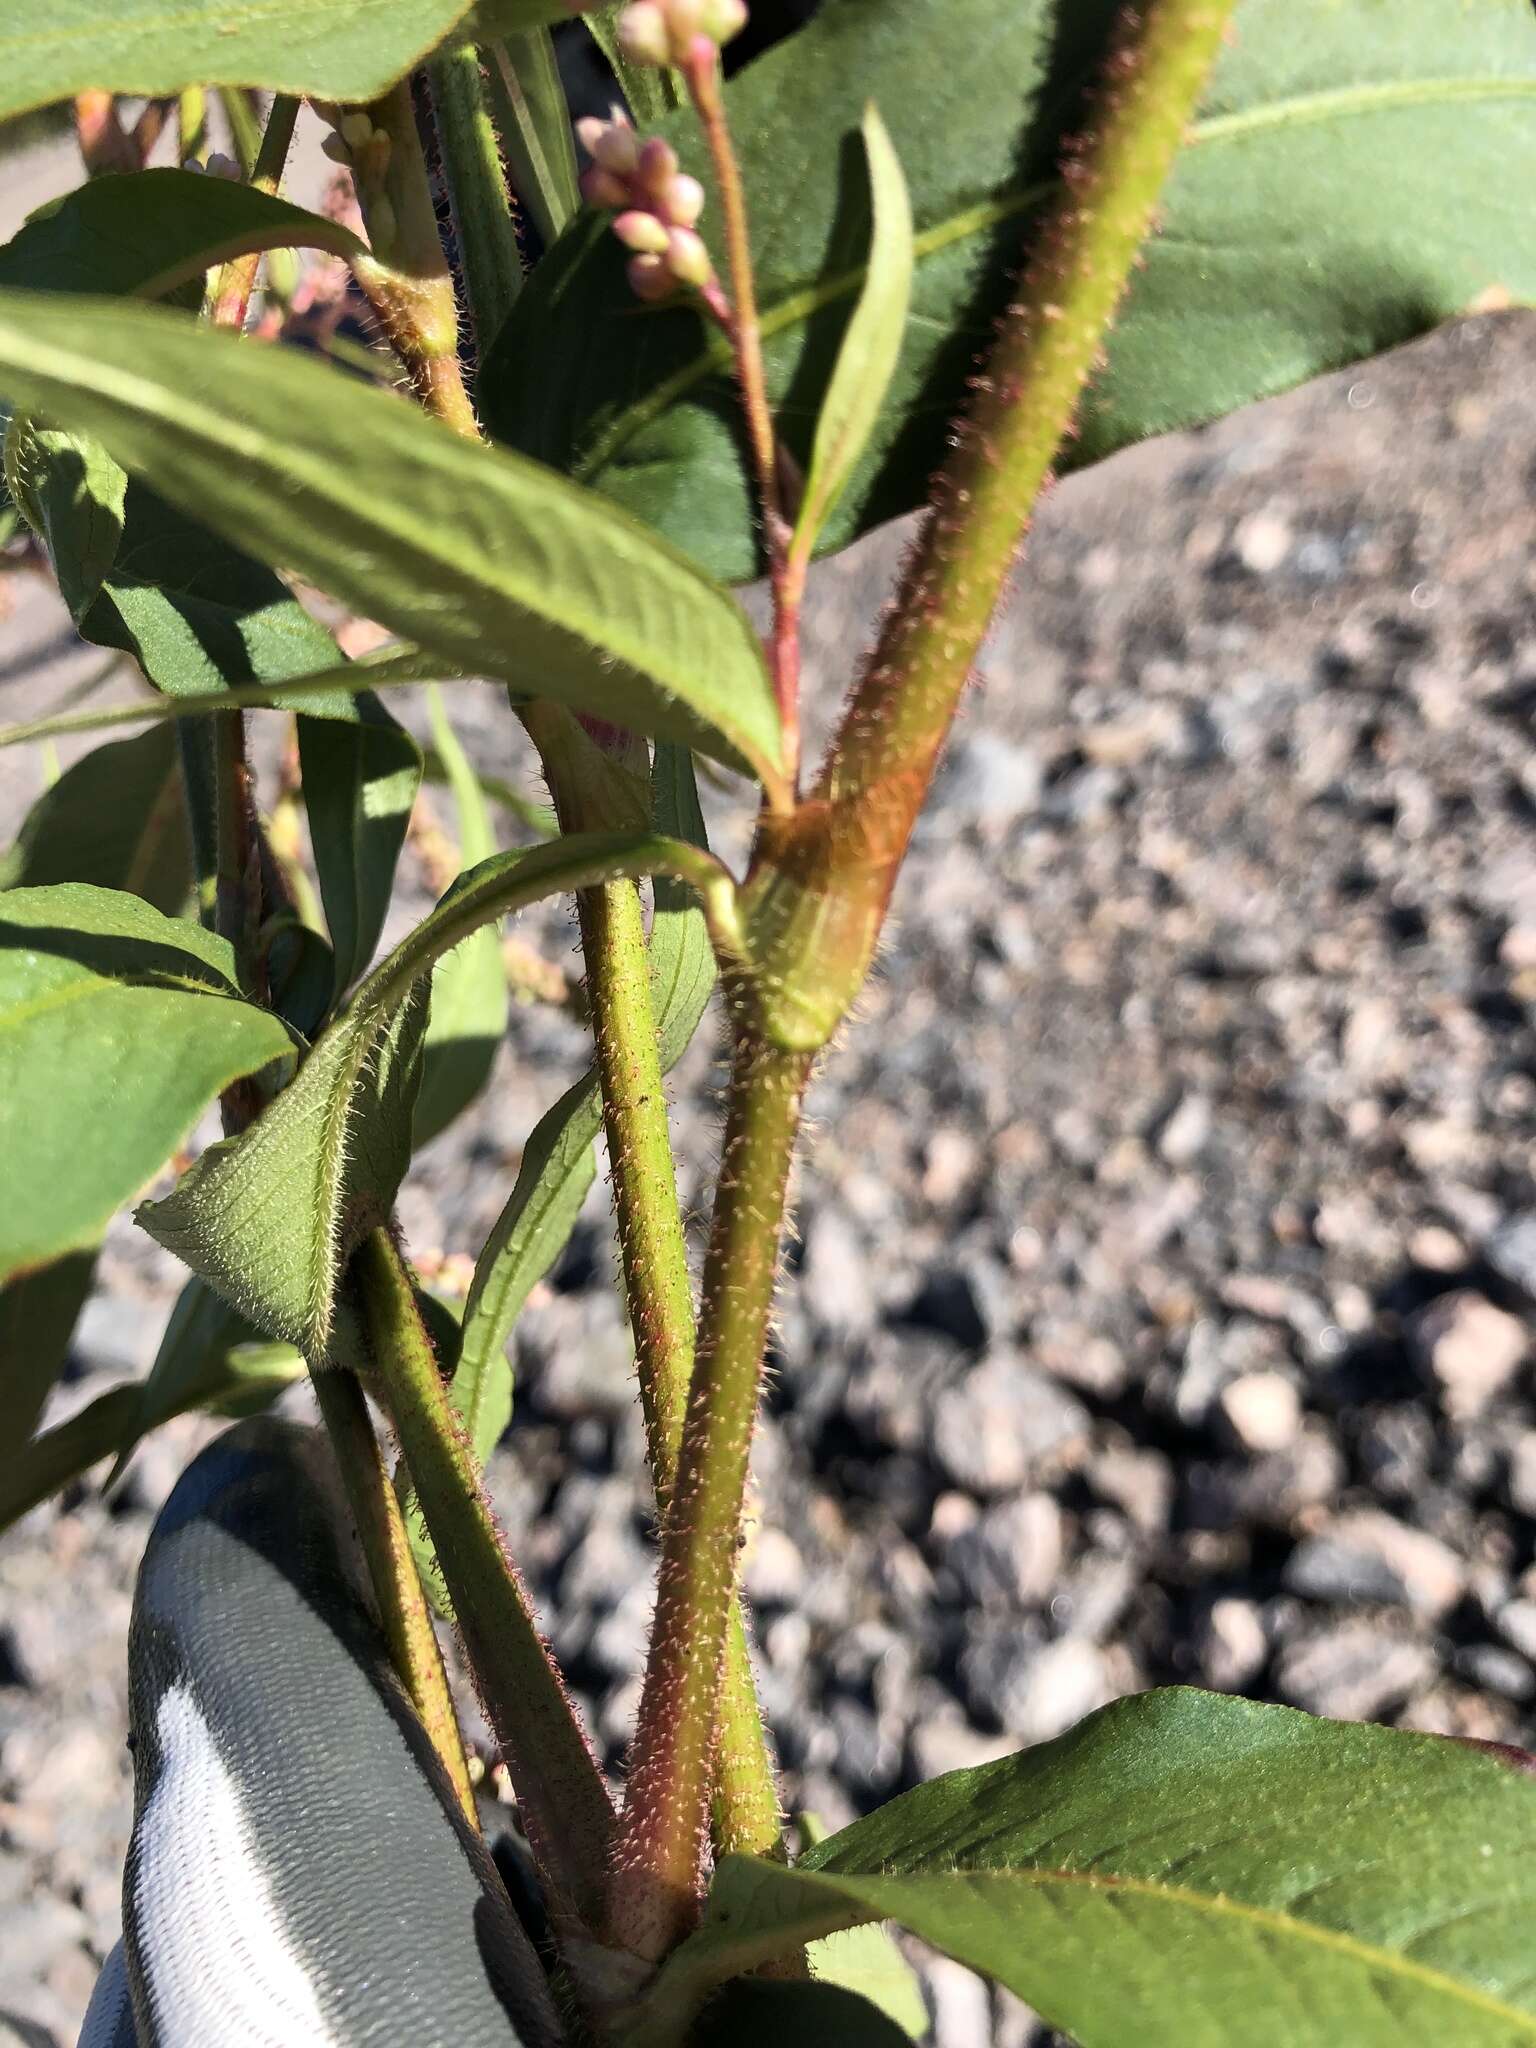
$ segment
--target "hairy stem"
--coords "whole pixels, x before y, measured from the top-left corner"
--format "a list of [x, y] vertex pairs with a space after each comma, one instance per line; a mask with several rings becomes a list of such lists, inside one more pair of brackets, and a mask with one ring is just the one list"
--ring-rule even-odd
[[528, 1837], [551, 1893], [554, 1914], [594, 1922], [615, 1817], [608, 1794], [549, 1650], [536, 1630], [525, 1591], [506, 1551], [442, 1378], [400, 1254], [387, 1232], [378, 1229], [359, 1247], [355, 1269], [368, 1335], [385, 1400], [422, 1507], [483, 1700], [512, 1777]]
[[336, 1367], [314, 1373], [313, 1383], [323, 1419], [335, 1453], [373, 1587], [394, 1666], [425, 1727], [470, 1827], [478, 1831], [479, 1823], [461, 1735], [429, 1609], [412, 1554], [402, 1513], [374, 1432], [362, 1391], [353, 1375]]
[[522, 288], [523, 276], [510, 195], [476, 48], [465, 46], [439, 55], [428, 66], [428, 84], [461, 259], [466, 296], [478, 359], [482, 361]]
[[773, 1298], [787, 1181], [811, 1056], [772, 1050], [744, 1031], [736, 1043], [724, 1148], [703, 1283], [704, 1331], [693, 1373], [676, 1478], [662, 1532], [656, 1616], [641, 1703], [629, 1789], [615, 1850], [608, 1925], [614, 1943], [654, 1963], [666, 1954], [697, 1917], [702, 1862], [716, 1750], [721, 1673], [762, 1359]]
[[[252, 187], [272, 197], [278, 193], [289, 153], [299, 106], [296, 96], [279, 93], [272, 101], [250, 175]], [[256, 251], [232, 259], [221, 268], [210, 295], [214, 323], [236, 329], [243, 328], [263, 253]]]

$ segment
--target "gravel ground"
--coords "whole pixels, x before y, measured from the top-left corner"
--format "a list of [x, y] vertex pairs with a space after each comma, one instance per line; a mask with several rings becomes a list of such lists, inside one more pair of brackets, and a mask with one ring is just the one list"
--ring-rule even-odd
[[[879, 974], [817, 1085], [757, 1470], [758, 1518], [746, 1559], [767, 1699], [795, 1799], [836, 1824], [919, 1779], [1049, 1737], [1113, 1694], [1188, 1680], [1344, 1717], [1524, 1741], [1536, 1731], [1536, 1412], [1528, 1367], [1535, 1320], [1536, 670], [1530, 499], [1536, 480], [1536, 319], [1512, 314], [1466, 323], [1384, 362], [1194, 435], [1137, 449], [1051, 495], [904, 876]], [[113, 1501], [86, 1488], [35, 1513], [0, 1544], [0, 2002], [70, 2038], [117, 1922], [117, 1876], [129, 1815], [122, 1656], [132, 1573], [153, 1510], [208, 1426], [188, 1421], [146, 1446]], [[572, 1246], [518, 1330], [519, 1410], [493, 1476], [515, 1547], [615, 1768], [635, 1698], [651, 1592], [640, 1444], [601, 1187]], [[486, 1113], [424, 1153], [402, 1207], [413, 1248], [472, 1254], [503, 1198], [529, 1123], [582, 1063], [580, 1032], [555, 1010], [521, 1010]], [[127, 1231], [113, 1236], [56, 1416], [147, 1364], [179, 1279]], [[866, 639], [904, 536], [887, 531], [820, 576], [809, 621], [813, 673], [830, 677]], [[928, 1971], [939, 2048], [1024, 2048], [1034, 2023], [951, 1964]], [[700, 1041], [674, 1089], [686, 1199], [700, 1207], [718, 1140], [712, 1046]], [[0, 669], [0, 716], [31, 709], [57, 620], [30, 591]], [[466, 698], [465, 736], [503, 773], [512, 743], [488, 696]], [[520, 929], [574, 978], [572, 923], [555, 913]], [[37, 764], [0, 756], [0, 827], [13, 827]]]

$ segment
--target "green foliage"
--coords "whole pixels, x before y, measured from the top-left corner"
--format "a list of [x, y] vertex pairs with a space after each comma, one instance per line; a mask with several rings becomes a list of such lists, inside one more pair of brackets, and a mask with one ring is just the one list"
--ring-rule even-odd
[[135, 738], [103, 745], [74, 763], [47, 789], [30, 810], [12, 847], [0, 859], [0, 890], [73, 881], [126, 890], [171, 916], [185, 909], [192, 887], [177, 747], [172, 729], [161, 725]]
[[5, 294], [0, 312], [0, 382], [13, 398], [96, 436], [137, 475], [262, 558], [301, 571], [336, 596], [452, 663], [494, 674], [570, 706], [699, 747], [782, 787], [778, 722], [759, 647], [746, 616], [682, 557], [603, 501], [519, 457], [471, 446], [397, 400], [284, 350], [257, 350], [160, 309], [72, 303], [67, 310]]
[[422, 753], [415, 741], [370, 693], [344, 700], [347, 716], [328, 719], [304, 717], [298, 721], [300, 763], [316, 871], [335, 959], [333, 996], [336, 1000], [371, 963], [389, 907], [397, 861], [422, 775]]
[[91, 1288], [96, 1264], [95, 1248], [73, 1253], [15, 1278], [0, 1289], [0, 1404], [0, 1441], [16, 1450], [25, 1443], [35, 1426], [49, 1392], [64, 1365], [73, 1331]]
[[232, 1082], [283, 1060], [293, 1048], [280, 1021], [238, 998], [232, 953], [225, 941], [184, 922], [171, 921], [134, 895], [78, 884], [11, 890], [0, 897], [0, 1146], [11, 1194], [0, 1209], [0, 1279], [29, 1271], [69, 1251], [95, 1246], [109, 1217], [164, 1165], [211, 1099]]
[[[148, 96], [169, 96], [189, 87], [216, 85], [252, 86], [337, 100], [370, 100], [381, 94], [464, 21], [470, 0], [173, 0], [56, 0], [40, 12], [31, 0], [4, 0], [0, 7], [0, 119], [94, 88]], [[498, 32], [561, 18], [562, 0], [483, 0], [477, 14]]]
[[1049, 1744], [923, 1785], [812, 1849], [794, 1869], [736, 1857], [718, 1871], [703, 1927], [668, 1963], [658, 1994], [746, 1968], [831, 1928], [888, 1917], [1010, 1988], [1088, 2048], [1134, 2040], [1138, 2048], [1314, 2048], [1321, 2041], [1390, 2048], [1408, 2038], [1475, 2048], [1536, 2037], [1527, 1935], [1536, 1898], [1528, 1845], [1536, 1814], [1536, 1783], [1485, 1755], [1442, 1738], [1338, 1724], [1220, 1696], [1175, 1689], [1120, 1701]]
[[[1393, 0], [1392, 6], [1324, 0], [1243, 0], [1235, 32], [1168, 192], [1163, 214], [1063, 463], [1082, 467], [1145, 435], [1193, 424], [1408, 340], [1499, 287], [1518, 300], [1536, 299], [1536, 256], [1522, 196], [1536, 183], [1536, 38], [1529, 9], [1510, 0]], [[902, 354], [880, 422], [820, 545], [827, 550], [920, 501], [977, 354], [1003, 301], [1025, 232], [1052, 199], [1063, 140], [1076, 130], [1116, 7], [1103, 0], [837, 0], [809, 27], [731, 80], [726, 97], [745, 172], [771, 395], [788, 448], [803, 467], [871, 241], [857, 138], [862, 107], [872, 97], [897, 141], [914, 208], [917, 266]], [[498, 438], [561, 469], [653, 524], [722, 580], [741, 581], [760, 569], [749, 465], [736, 420], [725, 341], [685, 306], [637, 314], [606, 222], [588, 215], [571, 229], [522, 295], [482, 383], [485, 416]], [[704, 149], [686, 113], [661, 124], [690, 171], [704, 173]]]

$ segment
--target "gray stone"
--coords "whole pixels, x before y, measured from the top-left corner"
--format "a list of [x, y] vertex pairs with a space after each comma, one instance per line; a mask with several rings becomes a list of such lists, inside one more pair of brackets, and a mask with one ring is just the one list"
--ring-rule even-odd
[[1440, 1389], [1446, 1412], [1454, 1418], [1474, 1417], [1510, 1382], [1530, 1348], [1527, 1332], [1520, 1321], [1472, 1290], [1459, 1290], [1438, 1297], [1409, 1320], [1409, 1338], [1419, 1359]]
[[1196, 1642], [1200, 1665], [1205, 1681], [1219, 1691], [1238, 1691], [1247, 1686], [1264, 1665], [1268, 1655], [1268, 1641], [1259, 1608], [1249, 1600], [1229, 1596], [1213, 1602]]
[[937, 1466], [954, 1484], [983, 1497], [1013, 1490], [1027, 1481], [1039, 1466], [1086, 1442], [1089, 1419], [1079, 1403], [1062, 1388], [1011, 1353], [997, 1353], [937, 1395], [933, 1409], [931, 1451]]
[[1373, 1509], [1336, 1516], [1297, 1546], [1285, 1568], [1284, 1582], [1289, 1590], [1315, 1598], [1405, 1604], [1430, 1621], [1439, 1620], [1460, 1598], [1468, 1582], [1465, 1566], [1449, 1547], [1434, 1537]]
[[1531, 1302], [1536, 1303], [1536, 1210], [1525, 1210], [1502, 1220], [1485, 1242], [1482, 1251], [1488, 1263], [1501, 1277], [1520, 1290]]
[[1436, 1672], [1435, 1658], [1428, 1646], [1361, 1621], [1350, 1622], [1291, 1644], [1281, 1653], [1277, 1673], [1279, 1691], [1289, 1702], [1326, 1717], [1344, 1720], [1371, 1720], [1400, 1705], [1428, 1684]]

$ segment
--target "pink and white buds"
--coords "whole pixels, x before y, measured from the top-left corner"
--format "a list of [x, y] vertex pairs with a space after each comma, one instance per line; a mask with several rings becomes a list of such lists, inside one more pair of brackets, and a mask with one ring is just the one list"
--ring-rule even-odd
[[597, 117], [585, 117], [576, 124], [577, 135], [595, 165], [619, 178], [627, 178], [635, 173], [640, 157], [640, 141], [626, 117], [619, 113], [612, 120], [604, 121]]
[[623, 245], [634, 252], [662, 255], [668, 251], [670, 229], [653, 213], [638, 209], [632, 209], [619, 215], [613, 223], [613, 231]]
[[713, 275], [713, 267], [706, 247], [699, 235], [689, 228], [675, 227], [668, 232], [665, 260], [671, 276], [681, 283], [697, 287], [707, 286]]
[[680, 66], [695, 60], [700, 54], [697, 47], [701, 39], [708, 47], [701, 53], [707, 62], [715, 49], [738, 34], [749, 16], [745, 0], [635, 0], [619, 14], [616, 33], [622, 50], [632, 63], [653, 67]]
[[715, 275], [705, 244], [695, 230], [706, 200], [700, 181], [680, 171], [675, 150], [659, 136], [640, 140], [621, 116], [610, 123], [588, 118], [577, 124], [578, 137], [592, 161], [580, 179], [583, 195], [590, 204], [615, 210], [614, 231], [621, 244], [634, 253], [626, 271], [633, 291], [648, 303], [667, 296], [680, 285], [707, 287]]

